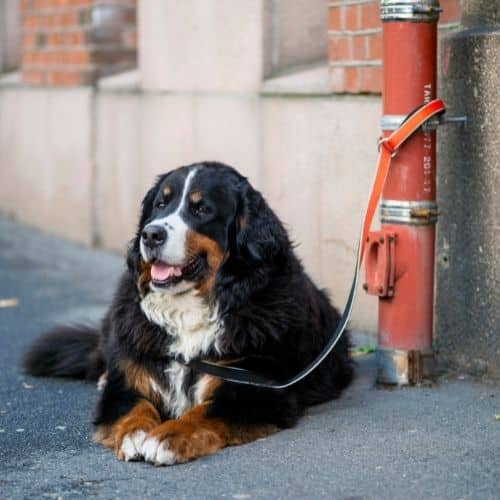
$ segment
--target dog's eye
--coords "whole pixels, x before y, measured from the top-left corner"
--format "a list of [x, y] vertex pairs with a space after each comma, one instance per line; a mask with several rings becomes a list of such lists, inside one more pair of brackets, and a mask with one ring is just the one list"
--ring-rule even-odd
[[204, 215], [210, 212], [210, 210], [208, 206], [201, 204], [193, 204], [190, 206], [190, 210], [193, 215], [197, 217]]

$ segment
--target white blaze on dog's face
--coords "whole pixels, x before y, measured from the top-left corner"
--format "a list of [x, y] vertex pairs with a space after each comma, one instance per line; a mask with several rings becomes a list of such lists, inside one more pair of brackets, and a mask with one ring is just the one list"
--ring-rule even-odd
[[213, 284], [216, 271], [222, 260], [226, 245], [227, 227], [235, 213], [236, 203], [231, 192], [219, 183], [209, 168], [200, 165], [177, 169], [165, 176], [158, 186], [150, 213], [146, 214], [146, 221], [140, 231], [140, 251], [142, 260], [147, 266], [150, 276], [149, 286], [152, 290], [172, 294], [178, 294], [197, 287], [201, 294], [206, 293]]
[[[142, 258], [147, 262], [152, 260], [151, 273], [152, 282], [151, 289], [160, 289], [169, 293], [181, 293], [193, 287], [193, 283], [183, 279], [171, 287], [162, 288], [159, 282], [165, 282], [169, 279], [182, 276], [182, 269], [186, 262], [186, 243], [188, 226], [180, 215], [185, 205], [188, 192], [193, 179], [198, 169], [193, 168], [186, 176], [181, 194], [174, 212], [164, 217], [155, 218], [143, 228], [140, 245]], [[156, 203], [156, 208], [162, 208], [167, 198], [172, 197], [172, 189], [169, 185], [163, 189], [164, 196], [162, 201]], [[155, 245], [159, 245], [159, 250], [155, 253]]]

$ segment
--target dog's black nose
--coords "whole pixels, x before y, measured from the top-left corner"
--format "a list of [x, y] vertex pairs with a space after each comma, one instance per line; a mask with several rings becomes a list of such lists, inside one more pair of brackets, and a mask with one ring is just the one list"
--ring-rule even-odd
[[157, 225], [149, 225], [144, 228], [141, 235], [144, 245], [150, 248], [154, 248], [163, 244], [167, 238], [166, 230], [162, 227]]

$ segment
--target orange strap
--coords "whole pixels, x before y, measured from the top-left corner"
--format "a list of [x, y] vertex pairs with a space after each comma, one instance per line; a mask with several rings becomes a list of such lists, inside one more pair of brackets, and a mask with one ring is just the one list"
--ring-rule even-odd
[[392, 158], [402, 144], [428, 120], [437, 114], [445, 111], [445, 106], [442, 100], [436, 99], [422, 106], [408, 116], [400, 127], [389, 136], [380, 140], [380, 151], [375, 176], [363, 222], [360, 242], [358, 248], [358, 254], [353, 279], [347, 301], [339, 321], [323, 349], [315, 359], [294, 376], [286, 380], [275, 380], [262, 374], [234, 366], [221, 366], [213, 362], [195, 359], [188, 364], [197, 371], [218, 377], [231, 382], [277, 390], [285, 389], [301, 381], [317, 368], [330, 353], [341, 337], [347, 326], [355, 299], [360, 269], [365, 249], [366, 241], [379, 199], [381, 195]]
[[363, 259], [366, 242], [373, 219], [385, 182], [392, 158], [402, 144], [428, 120], [434, 116], [445, 111], [445, 104], [440, 98], [423, 105], [407, 117], [400, 127], [389, 136], [384, 138], [379, 141], [380, 149], [376, 170], [375, 178], [371, 190], [363, 222], [358, 257], [358, 265], [360, 266]]

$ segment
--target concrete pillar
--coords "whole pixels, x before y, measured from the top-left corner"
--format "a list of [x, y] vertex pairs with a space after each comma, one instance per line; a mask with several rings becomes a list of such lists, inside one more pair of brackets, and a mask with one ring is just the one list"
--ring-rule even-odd
[[0, 0], [0, 73], [5, 72], [13, 71], [17, 69], [19, 65], [20, 51], [19, 52], [20, 44], [20, 31], [19, 8], [17, 0]]
[[143, 89], [153, 91], [191, 91], [249, 92], [259, 88], [264, 68], [262, 47], [263, 31], [263, 0], [243, 0], [236, 2], [232, 0], [185, 0], [181, 2], [174, 0], [148, 0], [139, 2], [139, 67]]
[[296, 0], [290, 1], [264, 0], [145, 0], [139, 3], [139, 67], [143, 89], [149, 91], [250, 93], [259, 91], [263, 78], [283, 71], [291, 67], [327, 60], [327, 12], [323, 0]]
[[440, 95], [448, 105], [448, 115], [467, 115], [467, 127], [451, 125], [439, 129], [438, 189], [440, 216], [438, 230], [436, 278], [436, 310], [435, 329], [439, 358], [449, 367], [474, 374], [500, 377], [500, 115], [500, 7], [498, 1], [482, 0], [464, 0], [463, 5], [463, 28], [442, 38], [441, 54]]

